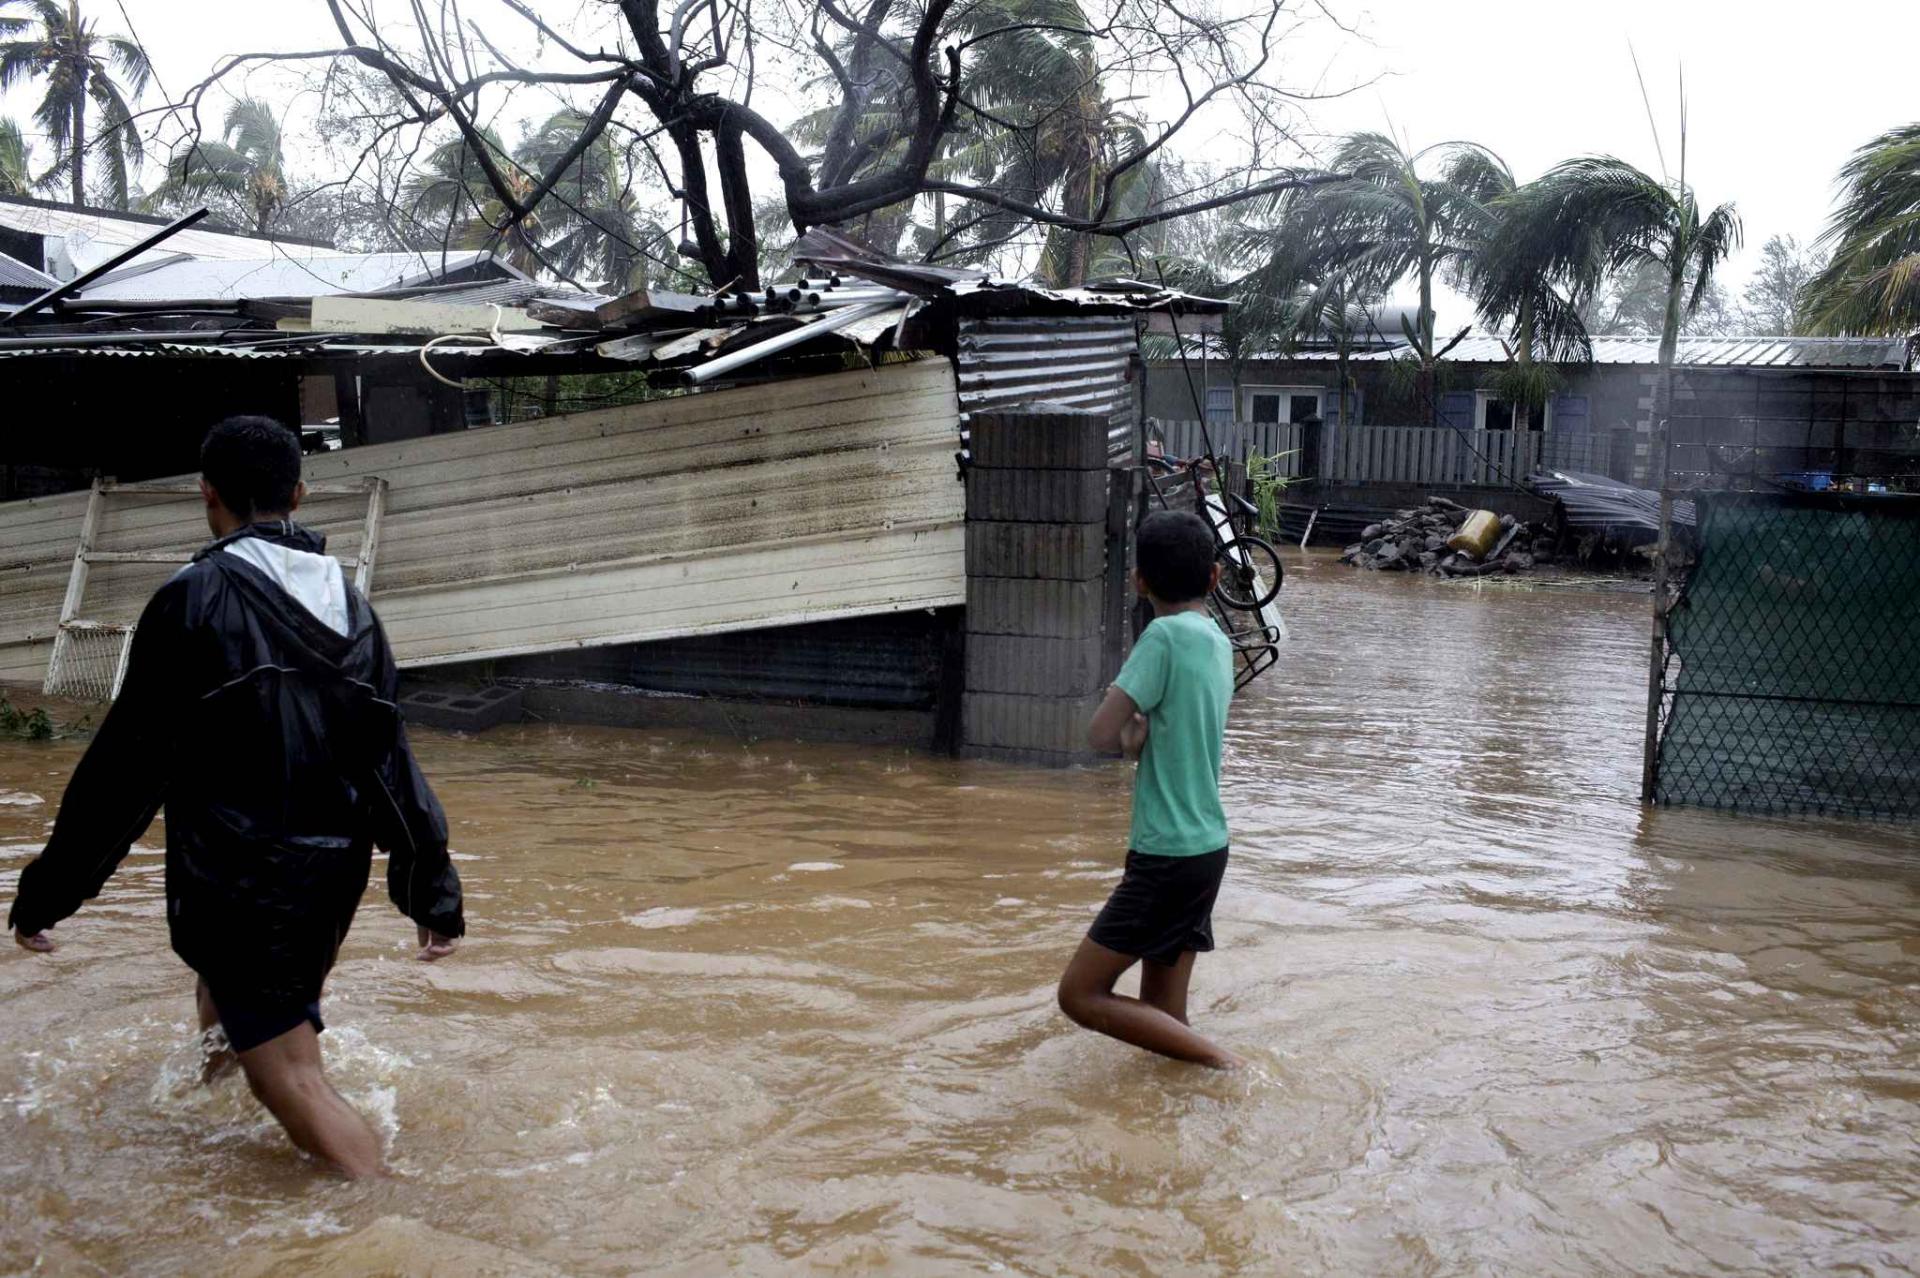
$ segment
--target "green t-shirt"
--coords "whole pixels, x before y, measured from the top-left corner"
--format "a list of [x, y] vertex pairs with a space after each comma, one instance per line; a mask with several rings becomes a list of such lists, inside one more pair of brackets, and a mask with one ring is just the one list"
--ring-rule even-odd
[[1171, 856], [1200, 855], [1228, 845], [1228, 831], [1219, 786], [1224, 729], [1234, 685], [1232, 645], [1207, 612], [1190, 611], [1157, 618], [1146, 627], [1114, 682], [1146, 716], [1150, 728], [1137, 773], [1133, 796], [1130, 847], [1140, 853]]

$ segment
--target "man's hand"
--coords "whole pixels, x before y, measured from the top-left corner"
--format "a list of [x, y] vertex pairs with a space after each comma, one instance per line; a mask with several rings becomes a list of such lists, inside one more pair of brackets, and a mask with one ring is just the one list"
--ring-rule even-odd
[[417, 940], [421, 948], [417, 956], [420, 961], [431, 962], [452, 954], [458, 945], [457, 938], [444, 937], [425, 927], [417, 927]]
[[1122, 727], [1120, 734], [1120, 743], [1123, 756], [1130, 760], [1138, 760], [1147, 741], [1149, 728], [1147, 719], [1139, 713], [1134, 713]]
[[51, 953], [57, 948], [49, 934], [44, 930], [30, 935], [24, 934], [15, 929], [14, 936], [17, 945], [26, 950], [37, 953]]

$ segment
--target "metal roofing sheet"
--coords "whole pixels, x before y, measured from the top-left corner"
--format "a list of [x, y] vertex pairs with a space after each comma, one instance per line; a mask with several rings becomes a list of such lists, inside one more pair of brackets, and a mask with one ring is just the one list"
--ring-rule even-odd
[[1129, 366], [1137, 345], [1133, 317], [1090, 316], [961, 318], [957, 354], [960, 407], [965, 415], [1039, 402], [1064, 405], [1109, 416], [1109, 455], [1122, 458], [1130, 450], [1135, 416], [1135, 389]]
[[[76, 269], [85, 271], [151, 236], [168, 220], [116, 215], [106, 211], [77, 209], [34, 201], [0, 197], [0, 227], [37, 235], [59, 237]], [[247, 259], [269, 256], [311, 256], [335, 253], [333, 247], [292, 240], [283, 240], [212, 229], [203, 224], [177, 233], [166, 241], [168, 251], [190, 253], [199, 258]]]
[[0, 287], [38, 290], [43, 291], [55, 287], [58, 281], [46, 273], [3, 253], [0, 253]]
[[426, 254], [408, 252], [214, 260], [181, 259], [128, 267], [89, 286], [80, 294], [82, 301], [239, 300], [249, 298], [295, 298], [380, 291], [418, 284], [495, 259], [480, 249]]
[[[1907, 363], [1907, 345], [1903, 339], [1874, 338], [1758, 337], [1685, 337], [1678, 343], [1676, 364], [1685, 367], [1905, 368]], [[1597, 336], [1592, 339], [1593, 363], [1608, 365], [1657, 365], [1660, 339], [1640, 336]], [[1511, 358], [1506, 341], [1494, 335], [1470, 335], [1446, 353], [1445, 360], [1464, 363], [1505, 363]], [[1356, 361], [1381, 361], [1399, 358], [1408, 350], [1403, 342], [1390, 349], [1354, 353], [1350, 358]], [[1313, 350], [1275, 357], [1282, 360], [1333, 361], [1339, 356], [1332, 350]]]

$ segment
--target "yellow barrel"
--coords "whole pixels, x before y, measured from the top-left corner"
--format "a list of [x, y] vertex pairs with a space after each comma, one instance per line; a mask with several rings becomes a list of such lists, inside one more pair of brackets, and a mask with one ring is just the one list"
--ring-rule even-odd
[[1470, 554], [1477, 559], [1484, 559], [1493, 548], [1501, 531], [1499, 516], [1490, 511], [1482, 509], [1472, 512], [1446, 544], [1449, 549]]

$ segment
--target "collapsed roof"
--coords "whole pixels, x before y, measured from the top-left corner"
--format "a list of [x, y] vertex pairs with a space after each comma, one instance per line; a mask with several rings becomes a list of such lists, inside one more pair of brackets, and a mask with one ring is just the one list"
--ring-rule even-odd
[[1133, 280], [1108, 280], [1069, 290], [994, 280], [984, 271], [899, 262], [829, 232], [814, 230], [798, 241], [796, 277], [759, 289], [724, 288], [705, 295], [644, 288], [617, 295], [594, 294], [533, 281], [483, 253], [419, 255], [340, 255], [296, 261], [200, 261], [176, 256], [127, 265], [92, 280], [74, 281], [67, 296], [36, 300], [41, 310], [0, 327], [0, 358], [51, 354], [196, 358], [416, 358], [429, 366], [487, 356], [563, 356], [596, 366], [640, 368], [688, 383], [703, 384], [778, 355], [947, 349], [951, 319], [964, 316], [1219, 315], [1228, 304]]

